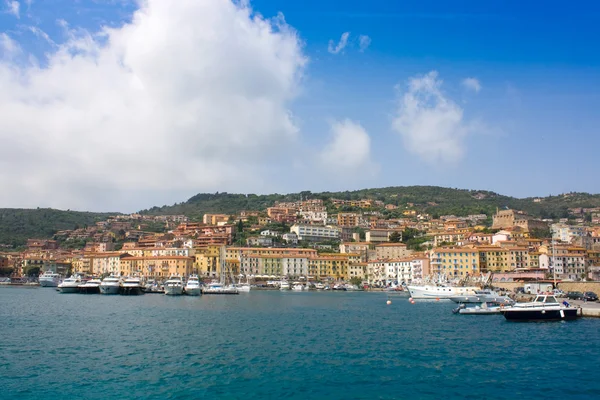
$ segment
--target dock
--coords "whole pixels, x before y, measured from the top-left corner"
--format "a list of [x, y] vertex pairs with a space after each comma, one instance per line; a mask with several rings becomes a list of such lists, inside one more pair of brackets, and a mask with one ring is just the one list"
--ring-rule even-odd
[[600, 318], [600, 302], [586, 302], [578, 300], [566, 300], [572, 305], [581, 307], [582, 311], [582, 317], [589, 317]]

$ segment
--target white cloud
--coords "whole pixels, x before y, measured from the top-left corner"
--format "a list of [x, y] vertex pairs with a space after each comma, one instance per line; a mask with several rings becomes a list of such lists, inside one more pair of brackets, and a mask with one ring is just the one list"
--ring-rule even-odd
[[360, 52], [364, 52], [370, 45], [371, 43], [371, 39], [369, 36], [365, 35], [360, 35], [358, 41], [359, 39], [359, 50]]
[[479, 80], [475, 78], [469, 77], [470, 78], [466, 78], [462, 81], [462, 85], [466, 88], [470, 90], [474, 90], [477, 94], [482, 88], [481, 84]]
[[[213, 0], [148, 0], [143, 2], [129, 24], [92, 33], [79, 29], [69, 30], [68, 41], [61, 44], [48, 56], [46, 68], [33, 63], [24, 66], [8, 59], [0, 61], [0, 167], [0, 206], [36, 207], [41, 206], [101, 210], [134, 210], [148, 206], [181, 200], [184, 196], [203, 191], [240, 190], [259, 191], [275, 169], [270, 167], [291, 153], [298, 140], [298, 129], [288, 108], [298, 92], [300, 80], [307, 60], [296, 32], [280, 16], [269, 20], [253, 13], [245, 1]], [[13, 42], [5, 35], [0, 37], [3, 47], [13, 46]]]
[[15, 56], [21, 53], [21, 49], [18, 43], [15, 41], [5, 33], [0, 33], [0, 50], [2, 50], [0, 53], [0, 61], [4, 61], [7, 62], [12, 61]]
[[341, 37], [336, 46], [335, 42], [332, 40], [330, 40], [328, 46], [328, 52], [332, 54], [337, 54], [341, 52], [343, 52], [344, 49], [347, 45], [350, 33], [351, 32], [344, 32], [341, 36]]
[[475, 129], [485, 128], [482, 124], [464, 122], [463, 109], [444, 94], [441, 89], [442, 83], [435, 70], [425, 75], [411, 78], [408, 83], [408, 89], [400, 99], [397, 112], [392, 123], [393, 130], [400, 134], [408, 150], [430, 163], [451, 163], [459, 161], [465, 153], [465, 146], [464, 139], [467, 134]]
[[372, 175], [376, 172], [377, 166], [371, 161], [371, 138], [361, 124], [348, 119], [341, 121], [333, 121], [331, 124], [331, 140], [328, 145], [324, 148], [320, 155], [322, 165], [336, 172], [340, 172], [353, 174], [357, 172], [361, 172], [365, 175]]
[[28, 29], [36, 36], [43, 39], [49, 44], [56, 47], [56, 43], [50, 38], [48, 34], [39, 28], [35, 26], [29, 26]]
[[6, 0], [5, 2], [7, 8], [6, 13], [13, 15], [17, 18], [19, 19], [20, 17], [20, 4], [19, 2], [15, 0], [15, 1]]

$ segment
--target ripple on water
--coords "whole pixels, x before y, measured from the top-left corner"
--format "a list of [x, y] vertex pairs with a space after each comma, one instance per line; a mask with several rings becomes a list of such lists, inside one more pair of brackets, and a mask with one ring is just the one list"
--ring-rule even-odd
[[213, 398], [217, 399], [316, 398], [391, 399], [395, 398], [452, 399], [483, 397], [490, 399], [520, 396], [600, 399], [597, 364], [600, 354], [600, 320], [586, 319], [570, 323], [512, 324], [498, 316], [466, 317], [451, 314], [452, 304], [423, 302], [412, 305], [400, 298], [387, 307], [385, 295], [370, 293], [301, 293], [255, 292], [242, 296], [172, 297], [153, 295], [135, 297], [62, 295], [50, 289], [25, 290], [0, 288], [1, 309], [0, 374], [3, 379], [2, 399], [67, 398]]

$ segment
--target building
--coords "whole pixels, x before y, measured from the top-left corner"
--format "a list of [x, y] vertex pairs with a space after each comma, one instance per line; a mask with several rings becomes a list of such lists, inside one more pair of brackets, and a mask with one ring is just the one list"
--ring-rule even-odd
[[366, 242], [376, 243], [389, 242], [390, 235], [394, 232], [400, 233], [400, 240], [402, 240], [402, 232], [398, 230], [384, 229], [372, 229], [365, 232]]
[[430, 262], [431, 273], [436, 273], [443, 274], [450, 277], [464, 277], [467, 275], [472, 275], [479, 274], [479, 250], [475, 248], [457, 247], [449, 247], [447, 248], [438, 248], [431, 251]]
[[560, 241], [566, 243], [572, 243], [576, 240], [586, 236], [587, 232], [586, 227], [582, 226], [575, 226], [563, 224], [551, 224], [552, 239]]
[[283, 235], [282, 238], [287, 244], [292, 245], [297, 245], [298, 243], [298, 236], [294, 233], [287, 233]]
[[267, 215], [272, 221], [290, 223], [294, 223], [297, 219], [297, 209], [290, 207], [268, 207], [267, 210]]
[[204, 214], [203, 219], [203, 223], [209, 225], [214, 225], [225, 224], [229, 221], [230, 217], [229, 215], [223, 214]]
[[338, 240], [340, 236], [340, 229], [327, 226], [311, 225], [299, 224], [295, 224], [290, 228], [290, 232], [294, 233], [298, 236], [298, 240], [303, 240], [315, 242], [322, 241], [334, 240]]
[[362, 217], [360, 214], [354, 213], [338, 213], [337, 218], [337, 220], [338, 226], [345, 227], [355, 227], [360, 225], [361, 223]]
[[315, 256], [309, 259], [309, 268], [308, 266], [309, 276], [317, 277], [321, 279], [340, 280], [344, 280], [348, 279], [348, 269], [350, 262], [348, 257], [342, 257], [331, 254]]
[[529, 232], [535, 229], [547, 229], [548, 225], [544, 222], [536, 219], [522, 212], [518, 212], [509, 209], [507, 210], [498, 210], [493, 217], [493, 222], [492, 229], [501, 229], [519, 226]]
[[246, 239], [247, 245], [249, 246], [268, 247], [273, 246], [273, 239], [272, 237], [264, 236], [253, 236], [255, 237], [250, 237]]
[[407, 257], [412, 251], [407, 249], [406, 244], [400, 243], [384, 243], [375, 245], [376, 258], [381, 260], [390, 259], [399, 259]]
[[124, 275], [140, 275], [152, 279], [165, 279], [172, 275], [179, 275], [184, 277], [196, 272], [194, 269], [194, 257], [174, 256], [142, 257], [126, 256], [121, 258], [121, 270]]

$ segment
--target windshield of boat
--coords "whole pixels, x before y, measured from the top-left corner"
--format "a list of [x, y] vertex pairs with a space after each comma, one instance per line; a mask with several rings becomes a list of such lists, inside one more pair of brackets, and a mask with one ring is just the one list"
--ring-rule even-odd
[[544, 296], [540, 296], [536, 298], [535, 301], [536, 302], [545, 302], [545, 298]]
[[547, 296], [545, 302], [548, 303], [557, 303], [557, 301], [555, 297], [553, 296]]

